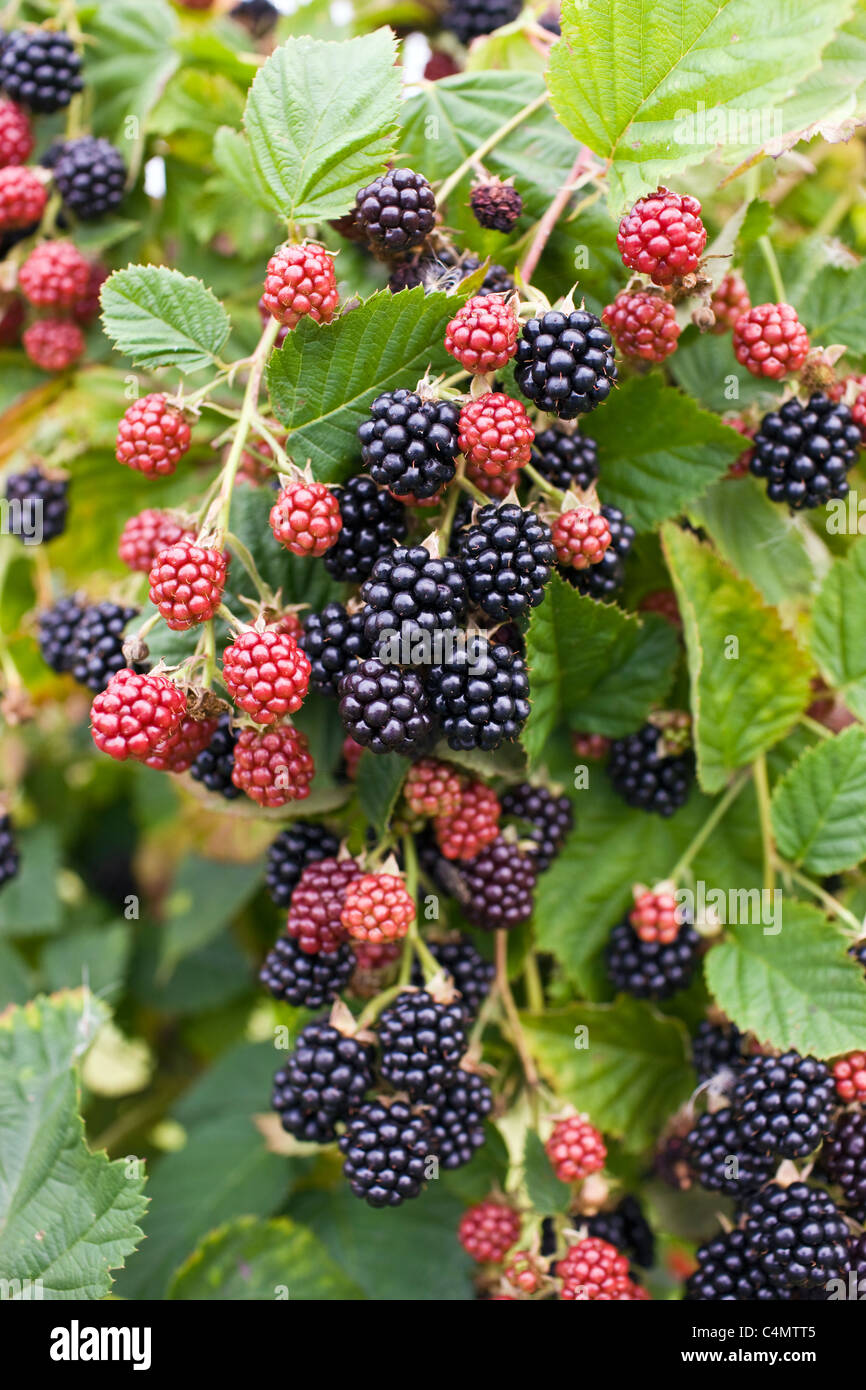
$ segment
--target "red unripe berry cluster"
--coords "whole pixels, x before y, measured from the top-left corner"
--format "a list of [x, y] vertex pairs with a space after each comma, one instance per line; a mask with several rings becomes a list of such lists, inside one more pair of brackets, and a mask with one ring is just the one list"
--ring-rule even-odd
[[329, 488], [320, 482], [300, 480], [291, 483], [283, 489], [270, 512], [269, 523], [275, 538], [291, 552], [299, 556], [321, 556], [335, 543], [342, 527], [342, 519], [337, 498]]
[[445, 336], [445, 348], [468, 372], [484, 374], [503, 368], [516, 351], [518, 328], [517, 317], [501, 294], [470, 298], [447, 325]]
[[558, 1121], [546, 1143], [545, 1150], [556, 1175], [561, 1181], [570, 1183], [581, 1181], [590, 1174], [603, 1169], [607, 1155], [607, 1150], [601, 1135], [585, 1116], [576, 1115], [566, 1117]]
[[638, 200], [630, 212], [622, 218], [617, 235], [617, 244], [625, 265], [651, 278], [655, 284], [663, 286], [670, 284], [677, 278], [695, 271], [706, 244], [707, 234], [700, 217], [701, 203], [691, 195], [682, 195], [661, 187], [652, 194]]

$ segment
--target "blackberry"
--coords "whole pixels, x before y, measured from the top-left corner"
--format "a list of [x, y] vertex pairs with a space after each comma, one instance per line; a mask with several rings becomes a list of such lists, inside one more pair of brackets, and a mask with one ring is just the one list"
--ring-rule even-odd
[[[496, 263], [490, 263], [487, 268], [481, 287], [475, 291], [476, 297], [485, 297], [492, 294], [508, 296], [515, 290], [515, 280], [503, 266]], [[464, 255], [455, 263], [459, 265], [462, 277], [465, 278], [479, 269], [483, 262], [479, 257], [472, 255]], [[448, 263], [443, 253], [439, 258]]]
[[[24, 472], [9, 474], [6, 479], [6, 500], [11, 505], [9, 525], [12, 532], [28, 543], [49, 541], [61, 535], [65, 531], [68, 509], [68, 479], [49, 477], [36, 466]], [[20, 524], [17, 517], [20, 508]]]
[[447, 1170], [454, 1170], [467, 1164], [485, 1141], [484, 1120], [493, 1110], [493, 1097], [490, 1089], [478, 1075], [458, 1069], [454, 1079], [430, 1114], [433, 1131], [433, 1142], [441, 1167]]
[[0, 889], [18, 874], [20, 861], [11, 820], [8, 814], [0, 814]]
[[567, 314], [558, 310], [550, 310], [542, 315], [530, 319], [524, 326], [517, 345], [515, 379], [518, 388], [543, 411], [568, 420], [588, 412], [607, 398], [617, 375], [611, 336], [596, 316], [585, 310], [575, 310]]
[[798, 1182], [785, 1188], [773, 1182], [753, 1196], [745, 1206], [744, 1253], [747, 1260], [755, 1262], [775, 1288], [801, 1287], [812, 1290], [824, 1287], [832, 1279], [844, 1277], [850, 1266], [848, 1250], [848, 1228], [842, 1215], [826, 1191]]
[[854, 957], [866, 972], [866, 936], [853, 944], [848, 950], [848, 954]]
[[403, 992], [380, 1016], [378, 1028], [381, 1076], [397, 1090], [404, 1091], [415, 1101], [435, 1102], [444, 1096], [447, 1088], [455, 1080], [458, 1064], [466, 1048], [465, 1021], [463, 1010], [457, 1001], [447, 1005], [436, 1002], [425, 990]]
[[860, 1110], [841, 1113], [831, 1134], [824, 1143], [821, 1156], [823, 1168], [832, 1182], [838, 1184], [846, 1201], [855, 1206], [866, 1204], [866, 1113]]
[[69, 596], [60, 599], [48, 609], [40, 613], [38, 619], [38, 641], [42, 658], [53, 671], [60, 673], [70, 669], [71, 647], [74, 630], [83, 617], [85, 610], [74, 596]]
[[195, 759], [190, 769], [190, 777], [200, 782], [210, 791], [217, 793], [227, 800], [233, 800], [242, 795], [242, 790], [231, 781], [234, 764], [234, 750], [239, 734], [232, 726], [230, 714], [222, 714], [219, 719], [217, 728], [209, 744]]
[[531, 839], [535, 847], [532, 852], [538, 872], [542, 872], [548, 868], [562, 848], [574, 824], [574, 816], [571, 802], [566, 795], [555, 796], [545, 787], [535, 787], [527, 782], [507, 790], [501, 797], [502, 814], [506, 817], [511, 817], [529, 823], [533, 829], [521, 837]]
[[687, 801], [694, 776], [694, 754], [690, 751], [665, 755], [659, 751], [661, 732], [655, 725], [649, 723], [632, 735], [612, 741], [608, 766], [608, 773], [614, 789], [630, 806], [667, 817], [673, 815]]
[[459, 406], [453, 402], [424, 400], [416, 393], [402, 388], [377, 396], [370, 408], [370, 418], [358, 427], [362, 459], [374, 482], [388, 489], [395, 497], [423, 500], [433, 497], [455, 477], [458, 448]]
[[629, 921], [625, 920], [613, 929], [605, 953], [608, 974], [615, 989], [639, 998], [664, 999], [684, 989], [691, 981], [697, 962], [700, 938], [691, 925], [683, 924], [676, 940], [672, 943], [646, 942], [639, 937]]
[[602, 505], [601, 513], [607, 519], [612, 538], [611, 543], [598, 563], [591, 565], [586, 570], [576, 570], [570, 567], [559, 571], [581, 593], [598, 600], [609, 600], [622, 589], [625, 577], [625, 560], [631, 550], [635, 537], [635, 530], [626, 520], [621, 510], [611, 505]]
[[793, 509], [818, 507], [831, 499], [845, 496], [850, 488], [845, 475], [854, 464], [862, 441], [848, 405], [832, 402], [827, 395], [816, 391], [804, 406], [795, 396], [763, 417], [755, 437], [749, 467], [754, 476], [767, 479], [767, 496], [773, 501], [786, 503]]
[[590, 1218], [588, 1225], [589, 1233], [612, 1244], [632, 1261], [645, 1269], [651, 1268], [655, 1262], [655, 1236], [646, 1219], [639, 1201], [631, 1194], [626, 1194], [612, 1211], [603, 1211]]
[[551, 426], [536, 435], [532, 452], [532, 464], [545, 479], [561, 490], [566, 491], [573, 485], [586, 491], [599, 476], [596, 440], [576, 432], [567, 434]]
[[480, 635], [454, 651], [445, 661], [432, 667], [427, 678], [427, 689], [433, 713], [437, 716], [451, 749], [467, 751], [477, 747], [489, 751], [518, 736], [529, 715], [529, 683], [524, 660], [502, 643], [493, 644]]
[[[460, 1004], [467, 1022], [474, 1020], [483, 1001], [487, 998], [494, 978], [495, 970], [493, 963], [484, 959], [467, 937], [461, 937], [456, 940], [438, 942], [432, 939], [426, 943], [431, 953], [440, 965], [451, 977], [460, 995]], [[423, 972], [417, 960], [413, 968], [412, 983], [421, 986], [423, 982]]]
[[280, 833], [269, 847], [267, 854], [266, 885], [272, 901], [279, 907], [288, 907], [293, 892], [298, 883], [305, 868], [322, 860], [337, 857], [339, 847], [337, 837], [324, 827], [314, 823], [297, 820]]
[[735, 1229], [719, 1236], [697, 1248], [698, 1269], [687, 1279], [685, 1301], [778, 1301], [786, 1296], [771, 1284], [765, 1273], [753, 1264], [746, 1254], [746, 1237], [743, 1231]]
[[474, 858], [461, 866], [460, 878], [465, 896], [462, 904], [467, 919], [474, 925], [488, 930], [511, 929], [528, 919], [532, 914], [537, 873], [533, 859], [500, 836]]
[[699, 1025], [691, 1041], [692, 1063], [700, 1082], [708, 1081], [723, 1072], [738, 1072], [745, 1064], [743, 1050], [744, 1036], [733, 1023], [715, 1024], [704, 1019]]
[[459, 566], [453, 559], [433, 557], [424, 546], [400, 547], [377, 560], [360, 593], [366, 605], [364, 629], [365, 640], [377, 652], [380, 640], [396, 634], [406, 641], [407, 651], [398, 658], [405, 662], [418, 660], [415, 649], [417, 643], [421, 661], [429, 662], [433, 653], [433, 640], [437, 634], [453, 631], [465, 617], [467, 606], [466, 582]]
[[473, 186], [470, 196], [470, 206], [477, 221], [483, 228], [495, 230], [506, 233], [511, 231], [523, 211], [523, 198], [512, 182], [504, 182], [497, 178], [481, 180]]
[[534, 513], [512, 503], [486, 505], [478, 511], [473, 524], [460, 533], [457, 552], [465, 573], [470, 601], [492, 620], [515, 618], [540, 603], [555, 560], [551, 529]]
[[474, 38], [486, 35], [516, 19], [521, 9], [520, 0], [450, 0], [442, 18], [442, 25], [457, 37], [463, 44], [468, 45]]
[[359, 744], [375, 753], [395, 752], [410, 756], [426, 751], [434, 733], [434, 723], [423, 684], [416, 673], [371, 658], [361, 663], [341, 679], [339, 690], [339, 710], [346, 732]]
[[336, 696], [342, 676], [357, 666], [358, 662], [370, 656], [370, 644], [364, 634], [365, 615], [361, 612], [350, 614], [342, 603], [331, 602], [319, 613], [312, 613], [305, 619], [299, 644], [310, 660], [311, 666], [310, 685], [322, 693]]
[[720, 1191], [732, 1196], [742, 1198], [771, 1179], [777, 1167], [777, 1161], [771, 1152], [752, 1148], [745, 1143], [730, 1109], [726, 1109], [701, 1115], [687, 1137], [689, 1166], [698, 1182], [707, 1190]]
[[[75, 630], [69, 650], [69, 668], [75, 680], [96, 693], [103, 692], [113, 676], [128, 665], [123, 653], [124, 629], [139, 610], [132, 607], [123, 607], [107, 600], [88, 607]], [[138, 663], [130, 669], [140, 672], [147, 669], [146, 665]]]
[[803, 1157], [813, 1152], [830, 1129], [832, 1112], [835, 1102], [835, 1089], [832, 1076], [826, 1065], [812, 1056], [802, 1056], [793, 1049], [778, 1057], [756, 1056], [739, 1072], [732, 1096], [732, 1108], [743, 1138], [757, 1147], [770, 1149], [788, 1158]]
[[421, 246], [435, 224], [436, 203], [432, 188], [427, 179], [407, 168], [397, 168], [383, 174], [356, 193], [355, 220], [363, 229], [369, 242], [389, 255], [400, 254]]
[[309, 1023], [299, 1034], [295, 1048], [274, 1078], [273, 1107], [279, 1114], [283, 1127], [297, 1139], [322, 1144], [332, 1142], [336, 1138], [335, 1124], [357, 1111], [373, 1082], [370, 1048], [356, 1039], [344, 1036], [322, 1019]]
[[377, 559], [391, 550], [394, 542], [403, 538], [407, 531], [407, 519], [405, 507], [367, 476], [352, 477], [344, 486], [333, 489], [340, 508], [342, 527], [336, 541], [324, 555], [325, 567], [334, 578], [356, 584], [367, 578]]
[[428, 1158], [432, 1150], [433, 1136], [429, 1118], [398, 1099], [386, 1104], [382, 1099], [374, 1099], [363, 1106], [355, 1117], [350, 1120], [338, 1144], [345, 1157], [343, 1171], [353, 1192], [374, 1208], [393, 1207], [420, 1194], [425, 1180]]
[[126, 166], [120, 152], [106, 139], [85, 136], [65, 143], [54, 164], [54, 180], [65, 206], [83, 221], [95, 220], [117, 207], [124, 199], [127, 174]]
[[292, 937], [280, 936], [266, 958], [258, 978], [275, 998], [293, 1006], [317, 1009], [330, 1003], [348, 982], [355, 968], [355, 957], [350, 947], [343, 942], [334, 953], [322, 952], [312, 955], [304, 952]]
[[83, 89], [82, 64], [72, 41], [66, 34], [39, 29], [30, 31], [13, 31], [4, 37], [0, 51], [0, 84], [8, 97], [35, 112], [52, 113], [69, 106], [73, 96]]
[[240, 0], [229, 12], [231, 17], [246, 28], [254, 38], [263, 38], [273, 31], [280, 19], [280, 10], [268, 0]]

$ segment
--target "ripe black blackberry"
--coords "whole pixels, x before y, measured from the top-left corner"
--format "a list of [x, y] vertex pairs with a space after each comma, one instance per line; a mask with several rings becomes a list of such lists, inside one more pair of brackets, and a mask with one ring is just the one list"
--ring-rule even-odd
[[335, 952], [305, 953], [293, 937], [280, 936], [263, 963], [259, 977], [262, 984], [275, 998], [293, 1006], [317, 1009], [332, 1002], [349, 980], [355, 968], [356, 960], [354, 952], [343, 942]]
[[20, 861], [11, 820], [9, 814], [0, 814], [0, 888], [16, 876], [19, 869]]
[[356, 193], [355, 219], [372, 245], [390, 255], [405, 253], [421, 246], [435, 224], [436, 203], [432, 188], [427, 179], [407, 168], [397, 168], [384, 173]]
[[464, 44], [468, 45], [474, 38], [488, 34], [516, 19], [521, 7], [520, 0], [450, 0], [442, 19], [443, 26], [451, 32]]
[[523, 211], [523, 200], [518, 190], [510, 183], [495, 178], [483, 180], [474, 186], [470, 195], [470, 206], [477, 221], [482, 227], [503, 232], [510, 232]]
[[744, 1253], [746, 1259], [755, 1263], [776, 1289], [806, 1288], [819, 1289], [832, 1279], [844, 1277], [849, 1267], [848, 1227], [840, 1211], [826, 1192], [799, 1181], [785, 1188], [773, 1182], [753, 1196], [745, 1206]]
[[615, 988], [638, 998], [664, 999], [683, 989], [690, 983], [697, 963], [700, 938], [691, 925], [683, 924], [675, 941], [667, 944], [643, 941], [637, 934], [629, 921], [625, 920], [612, 930], [605, 953], [608, 974]]
[[335, 1124], [357, 1111], [373, 1082], [370, 1047], [354, 1038], [344, 1036], [322, 1019], [309, 1023], [299, 1034], [295, 1048], [275, 1076], [272, 1103], [285, 1129], [299, 1140], [323, 1144], [331, 1142], [336, 1138]]
[[491, 619], [498, 620], [515, 617], [540, 604], [556, 558], [550, 527], [533, 512], [512, 503], [486, 505], [478, 511], [473, 524], [460, 532], [457, 547], [457, 554], [465, 573], [470, 602]]
[[612, 741], [607, 770], [614, 789], [630, 806], [667, 817], [672, 815], [687, 801], [694, 777], [694, 754], [690, 751], [666, 754], [659, 750], [663, 735], [655, 725], [649, 723], [632, 735]]
[[435, 1102], [444, 1096], [446, 1089], [455, 1079], [459, 1062], [466, 1048], [465, 1017], [459, 1002], [448, 1004], [437, 1003], [425, 990], [406, 990], [379, 1016], [380, 1073], [397, 1091], [404, 1091], [415, 1101]]
[[493, 1097], [490, 1089], [478, 1075], [458, 1069], [455, 1077], [430, 1113], [433, 1132], [433, 1142], [441, 1167], [447, 1170], [454, 1170], [469, 1163], [477, 1150], [485, 1144], [484, 1121], [493, 1109]]
[[342, 676], [371, 654], [370, 644], [364, 633], [365, 615], [361, 612], [349, 613], [343, 604], [331, 602], [319, 613], [311, 613], [303, 623], [304, 631], [299, 643], [311, 662], [311, 686], [322, 693], [336, 696]]
[[770, 1149], [788, 1158], [803, 1157], [813, 1152], [830, 1129], [835, 1097], [834, 1079], [825, 1064], [812, 1056], [802, 1056], [793, 1049], [779, 1057], [757, 1056], [751, 1059], [739, 1073], [731, 1098], [733, 1111], [744, 1140], [758, 1147]]
[[433, 497], [455, 477], [458, 446], [459, 407], [451, 401], [424, 400], [416, 393], [401, 388], [378, 396], [370, 406], [370, 418], [358, 427], [362, 459], [373, 480], [399, 498], [423, 500]]
[[569, 313], [553, 309], [525, 323], [517, 345], [515, 379], [518, 388], [543, 411], [568, 420], [589, 412], [608, 397], [617, 372], [611, 336], [594, 314], [580, 308]]
[[557, 488], [566, 491], [572, 484], [583, 490], [587, 490], [599, 475], [597, 447], [595, 440], [577, 432], [567, 434], [554, 427], [549, 427], [536, 435], [532, 451], [532, 463], [538, 472]]
[[343, 1171], [354, 1194], [376, 1208], [393, 1207], [420, 1195], [427, 1173], [427, 1163], [433, 1148], [432, 1128], [426, 1115], [413, 1109], [402, 1100], [396, 1099], [388, 1103], [382, 1099], [372, 1099], [350, 1120], [339, 1142], [340, 1149], [345, 1156]]
[[474, 925], [488, 930], [511, 929], [528, 919], [532, 913], [537, 872], [534, 859], [500, 836], [493, 843], [487, 846], [473, 859], [460, 866], [459, 874], [463, 889], [461, 900], [465, 916]]
[[635, 530], [626, 520], [622, 510], [604, 503], [600, 510], [607, 520], [612, 538], [611, 543], [599, 562], [591, 565], [582, 571], [569, 567], [559, 572], [581, 593], [600, 601], [609, 601], [622, 589], [625, 579], [625, 561], [631, 550], [635, 537]]
[[698, 1182], [707, 1190], [718, 1191], [743, 1199], [774, 1176], [778, 1159], [768, 1150], [754, 1149], [744, 1142], [730, 1107], [714, 1112], [701, 1115], [687, 1137], [689, 1166]]
[[866, 1113], [861, 1109], [841, 1113], [833, 1130], [824, 1143], [821, 1154], [822, 1166], [832, 1182], [838, 1184], [846, 1201], [855, 1206], [866, 1205]]
[[467, 751], [477, 747], [489, 751], [518, 736], [529, 715], [529, 681], [524, 660], [503, 643], [494, 644], [479, 635], [451, 654], [447, 660], [431, 668], [426, 684], [432, 710], [439, 720], [450, 748]]
[[[481, 1005], [489, 993], [495, 973], [493, 962], [484, 959], [467, 937], [460, 937], [455, 940], [441, 941], [430, 940], [426, 943], [431, 953], [444, 970], [450, 975], [460, 995], [460, 1004], [467, 1022], [473, 1021]], [[423, 971], [416, 960], [412, 975], [412, 983], [421, 986], [423, 982]]]
[[612, 1244], [632, 1261], [645, 1269], [651, 1268], [655, 1262], [655, 1236], [646, 1219], [639, 1201], [631, 1194], [626, 1194], [612, 1211], [603, 1211], [590, 1218], [588, 1223], [589, 1233]]
[[771, 1284], [765, 1273], [748, 1259], [745, 1252], [746, 1238], [743, 1231], [734, 1229], [700, 1246], [697, 1251], [698, 1269], [687, 1279], [685, 1301], [777, 1301], [786, 1299], [786, 1294]]
[[84, 615], [85, 609], [74, 596], [67, 596], [59, 600], [49, 608], [40, 613], [38, 619], [38, 639], [41, 655], [48, 666], [56, 672], [61, 673], [69, 670], [72, 638], [76, 627]]
[[308, 865], [337, 856], [339, 848], [337, 837], [324, 827], [315, 823], [298, 820], [279, 833], [267, 851], [266, 887], [272, 900], [278, 907], [288, 907], [293, 892], [304, 870]]
[[356, 584], [366, 579], [377, 559], [391, 550], [394, 542], [403, 538], [407, 531], [407, 516], [405, 506], [367, 476], [352, 477], [344, 486], [333, 489], [340, 508], [342, 527], [336, 541], [324, 555], [324, 565], [335, 579]]
[[200, 782], [210, 791], [217, 793], [227, 800], [233, 800], [242, 795], [242, 789], [236, 786], [232, 780], [234, 764], [234, 750], [239, 733], [232, 727], [230, 714], [222, 714], [217, 728], [208, 746], [197, 756], [190, 769], [191, 777]]
[[9, 531], [29, 544], [52, 540], [64, 533], [68, 511], [68, 482], [66, 478], [50, 477], [34, 466], [23, 472], [10, 474], [6, 478], [6, 500], [11, 505], [9, 515]]
[[406, 642], [405, 652], [401, 647], [399, 659], [405, 662], [429, 663], [434, 655], [434, 637], [452, 631], [465, 619], [467, 607], [467, 588], [462, 570], [453, 559], [433, 557], [424, 546], [404, 547], [400, 546], [378, 559], [368, 579], [361, 588], [361, 597], [367, 606], [364, 615], [364, 635], [371, 648], [378, 653], [380, 642], [396, 634]]
[[106, 139], [86, 136], [65, 142], [54, 163], [54, 180], [65, 206], [83, 221], [95, 220], [117, 207], [124, 199], [127, 174], [126, 166], [120, 152]]
[[266, 37], [276, 26], [280, 17], [280, 11], [268, 0], [240, 0], [229, 12], [231, 18], [242, 24], [255, 38]]
[[763, 417], [751, 449], [750, 471], [757, 477], [767, 479], [767, 494], [771, 501], [786, 503], [793, 509], [816, 508], [831, 499], [845, 496], [849, 489], [846, 475], [855, 462], [862, 443], [859, 430], [847, 405], [833, 402], [824, 393], [814, 392], [805, 406], [795, 396]]
[[574, 824], [574, 814], [570, 800], [566, 795], [554, 796], [546, 787], [523, 783], [506, 790], [500, 799], [503, 816], [527, 822], [533, 827], [530, 832], [522, 831], [521, 838], [531, 840], [535, 847], [532, 851], [537, 871], [542, 873], [549, 867], [561, 849]]
[[[104, 691], [111, 677], [129, 664], [123, 654], [124, 627], [137, 615], [138, 609], [118, 605], [109, 601], [88, 606], [74, 633], [69, 651], [69, 669], [75, 680], [96, 693]], [[148, 668], [143, 664], [136, 664], [131, 669], [142, 671]]]
[[66, 108], [83, 86], [80, 58], [71, 39], [63, 33], [38, 29], [29, 31], [17, 30], [5, 35], [0, 48], [0, 85], [9, 98], [35, 112], [50, 113]]
[[370, 658], [357, 666], [342, 678], [339, 689], [339, 712], [346, 732], [359, 744], [375, 753], [397, 752], [409, 757], [428, 750], [434, 731], [434, 721], [424, 687], [417, 673]]
[[746, 1064], [743, 1052], [744, 1036], [736, 1026], [728, 1021], [719, 1025], [704, 1019], [699, 1025], [692, 1039], [692, 1063], [700, 1081], [707, 1081], [725, 1072], [736, 1073]]
[[862, 938], [853, 944], [849, 949], [848, 954], [852, 955], [861, 965], [866, 972], [866, 938]]

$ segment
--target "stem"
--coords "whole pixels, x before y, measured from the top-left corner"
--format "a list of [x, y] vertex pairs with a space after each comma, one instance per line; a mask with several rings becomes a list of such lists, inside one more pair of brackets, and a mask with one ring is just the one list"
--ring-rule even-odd
[[773, 839], [770, 804], [770, 797], [765, 754], [762, 753], [753, 763], [753, 775], [758, 804], [762, 840], [764, 873], [764, 890], [772, 893], [775, 886]]
[[522, 470], [525, 476], [529, 478], [542, 493], [548, 496], [559, 505], [562, 501], [563, 493], [540, 474], [532, 464], [524, 464]]
[[459, 498], [461, 485], [464, 481], [465, 460], [461, 455], [457, 468], [456, 475], [447, 497], [446, 507], [438, 531], [440, 539], [440, 546], [443, 553], [447, 554], [456, 509]]
[[364, 1009], [358, 1017], [357, 1022], [358, 1031], [369, 1026], [392, 1001], [397, 998], [403, 988], [403, 983], [398, 983], [376, 996]]
[[555, 196], [540, 220], [532, 242], [519, 272], [521, 278], [524, 283], [529, 283], [543, 251], [556, 223], [566, 206], [573, 191], [573, 185], [582, 170], [585, 157], [585, 148], [581, 147], [577, 157], [563, 185]]
[[501, 928], [496, 930], [496, 970], [495, 987], [504, 1009], [512, 1041], [518, 1053], [528, 1087], [535, 1088], [539, 1082], [538, 1074], [532, 1057], [527, 1047], [508, 979], [507, 962], [507, 930]]
[[214, 621], [210, 620], [204, 626], [202, 642], [203, 667], [202, 672], [202, 682], [207, 690], [212, 688], [216, 667], [216, 653], [215, 630]]
[[232, 493], [244, 446], [257, 405], [265, 363], [279, 331], [279, 323], [272, 317], [264, 329], [251, 361], [250, 372], [245, 392], [240, 416], [231, 449], [223, 469], [220, 493], [220, 505], [217, 519], [215, 547], [219, 549], [223, 547], [229, 520]]
[[251, 578], [262, 602], [269, 605], [273, 602], [274, 595], [262, 577], [248, 548], [237, 536], [230, 532], [225, 537], [228, 546], [233, 550]]
[[834, 736], [831, 730], [830, 730], [816, 720], [805, 714], [800, 716], [800, 723], [811, 732], [823, 739], [832, 739]]
[[786, 292], [773, 246], [767, 234], [759, 238], [758, 244], [768, 270], [776, 297], [778, 303], [786, 302]]
[[157, 612], [152, 614], [140, 627], [129, 635], [144, 640], [160, 620], [160, 614]]
[[543, 1012], [545, 1005], [543, 988], [537, 958], [534, 952], [530, 950], [524, 964], [524, 978], [529, 1006], [532, 1011], [536, 1013]]
[[409, 927], [401, 965], [400, 978], [402, 983], [407, 983], [411, 975], [411, 962], [413, 954], [417, 956], [423, 971], [425, 983], [441, 972], [441, 967], [420, 936], [417, 915], [418, 865], [416, 847], [410, 834], [402, 837], [407, 892], [416, 904], [416, 915]]
[[474, 484], [468, 481], [465, 477], [461, 476], [456, 479], [459, 488], [470, 496], [482, 506], [487, 505], [491, 499], [485, 494]]
[[548, 94], [546, 90], [518, 112], [471, 152], [463, 162], [443, 183], [437, 191], [436, 196], [437, 203], [441, 208], [448, 196], [459, 183], [465, 175], [471, 172], [476, 161], [480, 161], [503, 139], [533, 114], [548, 102]]
[[832, 914], [848, 925], [860, 936], [863, 930], [863, 923], [859, 920], [832, 895], [805, 875], [790, 865], [778, 860], [782, 872], [787, 875], [824, 905]]
[[668, 876], [674, 883], [682, 876], [737, 797], [751, 776], [751, 771], [747, 769], [738, 774], [721, 798], [717, 802], [700, 829], [685, 850]]

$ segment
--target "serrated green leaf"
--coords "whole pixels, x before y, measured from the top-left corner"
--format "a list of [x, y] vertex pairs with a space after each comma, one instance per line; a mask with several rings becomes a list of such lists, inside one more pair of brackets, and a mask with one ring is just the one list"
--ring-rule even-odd
[[631, 732], [641, 725], [655, 702], [662, 700], [671, 685], [678, 647], [676, 635], [670, 624], [652, 614], [641, 622], [614, 606], [597, 603], [554, 575], [547, 587], [543, 601], [533, 612], [527, 637], [527, 658], [531, 679], [532, 709], [522, 738], [531, 762], [543, 761], [545, 744], [559, 722], [575, 730], [593, 731], [617, 738]]
[[745, 477], [738, 479], [724, 479], [710, 488], [704, 497], [688, 505], [689, 518], [708, 533], [722, 556], [738, 573], [753, 583], [768, 604], [776, 606], [789, 599], [809, 595], [815, 582], [815, 571], [801, 532], [791, 517], [767, 497], [765, 488], [757, 479]]
[[862, 719], [866, 719], [866, 542], [858, 539], [846, 556], [835, 561], [826, 575], [816, 599], [812, 613], [811, 650], [828, 682], [848, 707]]
[[810, 701], [810, 663], [774, 610], [764, 606], [752, 584], [737, 575], [695, 536], [670, 524], [663, 529], [663, 543], [684, 624], [692, 693], [693, 730], [700, 783], [708, 792], [720, 791], [733, 771], [751, 761], [785, 735]]
[[145, 6], [137, 0], [97, 0], [79, 7], [79, 16], [88, 34], [84, 49], [85, 86], [92, 99], [92, 130], [94, 134], [107, 136], [122, 149], [126, 161], [137, 171], [144, 145], [147, 117], [180, 62], [172, 43], [178, 30], [176, 11], [163, 0], [152, 0]]
[[129, 266], [112, 274], [101, 289], [102, 325], [117, 350], [130, 358], [137, 365], [150, 368], [172, 366], [188, 373], [214, 364], [229, 335], [230, 321], [218, 299], [201, 281], [164, 266]]
[[212, 940], [252, 894], [260, 882], [262, 870], [260, 863], [236, 864], [220, 862], [189, 854], [182, 861], [164, 907], [165, 921], [161, 939], [162, 979], [166, 979], [183, 958]]
[[752, 1031], [761, 1042], [780, 1049], [794, 1048], [801, 1053], [826, 1058], [866, 1046], [866, 985], [860, 965], [846, 953], [850, 941], [843, 931], [810, 905], [787, 899], [782, 904], [781, 931], [767, 935], [760, 924], [730, 926], [724, 939], [707, 954], [705, 965], [707, 984], [723, 1012], [744, 1031]]
[[573, 1194], [570, 1186], [556, 1177], [546, 1152], [544, 1144], [536, 1131], [530, 1127], [527, 1131], [523, 1159], [523, 1175], [529, 1200], [535, 1212], [541, 1215], [552, 1215], [568, 1212]]
[[850, 269], [830, 265], [823, 267], [812, 281], [805, 296], [798, 304], [799, 316], [808, 329], [812, 343], [827, 347], [837, 344], [845, 344], [852, 354], [866, 355], [866, 264]]
[[410, 765], [407, 759], [397, 754], [374, 754], [366, 750], [360, 759], [356, 780], [360, 805], [369, 825], [373, 827], [380, 839], [388, 825]]
[[167, 1297], [172, 1300], [271, 1301], [283, 1299], [294, 1301], [352, 1301], [362, 1299], [366, 1296], [336, 1265], [319, 1239], [308, 1229], [284, 1218], [258, 1221], [251, 1217], [242, 1217], [210, 1233], [176, 1273], [168, 1289]]
[[306, 37], [289, 38], [263, 65], [250, 90], [244, 120], [251, 156], [261, 190], [267, 193], [272, 207], [291, 221], [337, 218], [351, 207], [357, 190], [372, 180], [393, 156], [400, 99], [400, 69], [395, 66], [396, 48], [393, 32], [381, 28], [374, 33], [335, 44]]
[[775, 787], [772, 799], [773, 828], [778, 849], [792, 863], [801, 864], [814, 873], [824, 875], [852, 868], [866, 857], [866, 730], [856, 725], [810, 749]]
[[62, 912], [57, 890], [57, 880], [60, 869], [60, 848], [56, 827], [44, 823], [17, 833], [20, 861], [19, 874], [4, 886], [0, 899], [0, 936], [23, 937], [58, 931], [62, 924]]
[[[766, 379], [755, 378], [735, 360], [731, 334], [698, 333], [691, 325], [684, 329], [676, 351], [666, 365], [678, 386], [704, 406], [720, 414], [754, 404], [762, 413], [777, 406], [780, 393], [778, 386]], [[731, 387], [736, 387], [736, 399], [731, 399]]]

